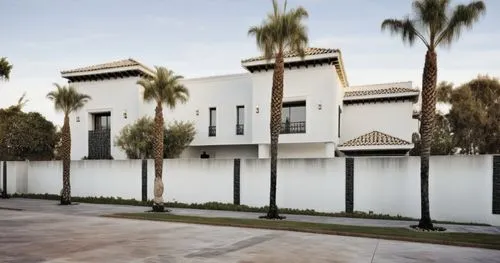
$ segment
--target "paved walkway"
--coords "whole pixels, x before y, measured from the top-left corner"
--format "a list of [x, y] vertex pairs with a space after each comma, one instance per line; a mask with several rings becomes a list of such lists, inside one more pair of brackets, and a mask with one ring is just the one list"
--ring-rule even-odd
[[500, 251], [493, 250], [436, 245], [351, 237], [254, 229], [162, 222], [158, 222], [97, 217], [96, 215], [109, 212], [132, 212], [145, 210], [138, 207], [121, 207], [83, 204], [78, 206], [64, 207], [57, 206], [55, 202], [23, 200], [1, 200], [0, 207], [10, 206], [15, 203], [29, 211], [17, 211], [0, 209], [0, 262], [46, 263], [95, 262], [117, 263], [130, 262], [235, 262], [242, 263], [291, 262], [324, 262], [383, 263], [446, 262], [500, 262]]
[[[144, 212], [150, 208], [145, 207], [114, 205], [88, 204], [82, 203], [69, 207], [59, 206], [57, 201], [26, 199], [15, 198], [13, 199], [0, 199], [0, 208], [16, 208], [28, 211], [47, 213], [61, 213], [71, 215], [79, 215], [96, 216], [115, 213]], [[319, 216], [293, 215], [286, 215], [288, 221], [294, 221], [324, 223], [349, 225], [368, 226], [393, 227], [402, 227], [407, 228], [411, 225], [418, 223], [414, 221], [383, 220], [369, 219], [343, 218]], [[172, 213], [180, 215], [187, 215], [207, 217], [249, 218], [254, 219], [263, 214], [258, 213], [242, 212], [207, 210], [173, 208]], [[481, 226], [440, 224], [438, 225], [443, 226], [450, 232], [460, 232], [477, 233], [500, 234], [500, 227], [496, 226]]]

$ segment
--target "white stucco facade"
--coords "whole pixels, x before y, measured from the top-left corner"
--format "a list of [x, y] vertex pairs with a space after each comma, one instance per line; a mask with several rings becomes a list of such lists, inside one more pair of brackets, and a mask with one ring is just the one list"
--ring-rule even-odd
[[[89, 95], [91, 98], [82, 110], [73, 113], [70, 117], [70, 124], [72, 143], [72, 159], [80, 159], [88, 155], [88, 144], [89, 130], [93, 130], [92, 114], [103, 112], [111, 112], [111, 134], [114, 135], [118, 134], [123, 127], [132, 123], [143, 115], [140, 110], [142, 103], [137, 84], [138, 77], [129, 77], [131, 78], [94, 81], [76, 82], [71, 84], [80, 92]], [[113, 146], [114, 136], [112, 136], [111, 147], [111, 154], [114, 159], [126, 159], [125, 153], [118, 148]], [[123, 117], [126, 112], [127, 118]]]
[[[338, 148], [341, 144], [372, 131], [378, 131], [411, 143], [411, 134], [417, 131], [416, 120], [412, 119], [414, 100], [398, 98], [403, 92], [390, 90], [394, 87], [411, 88], [411, 83], [399, 83], [361, 87], [349, 87], [339, 51], [327, 49], [312, 49], [314, 53], [302, 59], [290, 55], [285, 60], [285, 64], [282, 129], [287, 131], [280, 134], [278, 158], [328, 158], [342, 155]], [[189, 90], [190, 96], [187, 103], [178, 105], [174, 110], [164, 107], [164, 117], [167, 124], [172, 121], [188, 121], [193, 123], [196, 129], [196, 137], [180, 158], [199, 158], [204, 152], [212, 158], [224, 159], [231, 158], [269, 158], [270, 134], [269, 129], [271, 92], [273, 71], [271, 62], [259, 59], [241, 62], [248, 73], [180, 80]], [[109, 119], [106, 127], [109, 131], [109, 153], [113, 159], [126, 159], [126, 154], [114, 145], [115, 138], [124, 126], [132, 123], [142, 116], [153, 116], [155, 104], [142, 101], [142, 87], [135, 83], [143, 75], [152, 75], [153, 71], [132, 59], [62, 72], [63, 77], [67, 78], [80, 92], [90, 95], [92, 99], [82, 109], [71, 116], [72, 146], [72, 159], [78, 160], [91, 155], [89, 148], [102, 146], [92, 133], [100, 124], [96, 113], [104, 113]], [[413, 91], [405, 95], [418, 98], [418, 92]], [[407, 144], [406, 150], [411, 149], [412, 145]]]

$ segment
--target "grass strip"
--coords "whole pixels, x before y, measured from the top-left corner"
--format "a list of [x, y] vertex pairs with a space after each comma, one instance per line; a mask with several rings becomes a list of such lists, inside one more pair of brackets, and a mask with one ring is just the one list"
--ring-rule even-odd
[[105, 216], [106, 217], [158, 221], [209, 225], [235, 227], [239, 227], [290, 231], [323, 234], [385, 239], [424, 243], [458, 246], [483, 248], [500, 250], [500, 235], [471, 233], [453, 233], [419, 232], [404, 228], [358, 226], [315, 223], [278, 220], [247, 219], [229, 218], [219, 218], [177, 215], [166, 213], [119, 213]]
[[[372, 219], [393, 220], [418, 221], [418, 219], [398, 215], [394, 216], [386, 214], [368, 213], [360, 211], [354, 211], [354, 213], [339, 212], [333, 213], [320, 212], [310, 209], [300, 209], [280, 208], [279, 210], [280, 214], [301, 215], [334, 217]], [[255, 207], [244, 205], [238, 205], [227, 203], [214, 202], [200, 203], [194, 203], [166, 202], [165, 206], [169, 208], [184, 208], [191, 209], [212, 210], [227, 211], [250, 212], [264, 213], [268, 211], [268, 207]], [[84, 197], [72, 196], [72, 202], [103, 204], [141, 206], [152, 207], [152, 200], [145, 202], [133, 199], [126, 199], [111, 197]], [[60, 200], [60, 196], [52, 194], [16, 194], [11, 195], [14, 198], [40, 199], [49, 200]], [[478, 223], [468, 222], [470, 223], [463, 222], [433, 221], [434, 223], [443, 224], [467, 225], [486, 226], [490, 226], [487, 224]]]

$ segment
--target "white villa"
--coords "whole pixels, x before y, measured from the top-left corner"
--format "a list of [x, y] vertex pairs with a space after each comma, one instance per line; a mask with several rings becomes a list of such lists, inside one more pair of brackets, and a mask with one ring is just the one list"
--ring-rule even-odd
[[[279, 158], [328, 158], [337, 156], [384, 155], [406, 155], [413, 146], [411, 142], [413, 133], [418, 131], [418, 121], [413, 114], [414, 105], [418, 100], [420, 92], [408, 82], [359, 86], [349, 86], [340, 51], [335, 49], [308, 48], [304, 60], [291, 53], [285, 55], [285, 79], [282, 133], [279, 140]], [[164, 115], [167, 122], [175, 120], [193, 122], [197, 133], [193, 141], [180, 158], [245, 158], [269, 158], [270, 147], [269, 128], [273, 61], [267, 61], [262, 57], [243, 60], [241, 64], [248, 72], [240, 74], [183, 79], [182, 83], [190, 90], [190, 100], [185, 104], [178, 105], [175, 110], [164, 109]], [[153, 116], [155, 105], [142, 101], [142, 88], [135, 83], [140, 77], [152, 74], [152, 70], [133, 59], [119, 61], [63, 71], [61, 75], [80, 91], [93, 97], [84, 108], [70, 117], [72, 136], [72, 159], [86, 158], [103, 159], [111, 156], [115, 159], [126, 159], [126, 154], [113, 144], [115, 137], [125, 125], [130, 124], [145, 115]]]

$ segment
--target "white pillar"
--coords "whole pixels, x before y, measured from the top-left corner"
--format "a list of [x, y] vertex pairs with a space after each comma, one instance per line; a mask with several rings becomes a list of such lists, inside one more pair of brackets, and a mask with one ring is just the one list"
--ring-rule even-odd
[[332, 142], [327, 142], [329, 143], [325, 143], [325, 157], [328, 158], [334, 158], [335, 156], [335, 144]]
[[268, 144], [259, 144], [258, 147], [258, 158], [261, 159], [265, 159], [270, 158], [270, 145]]

